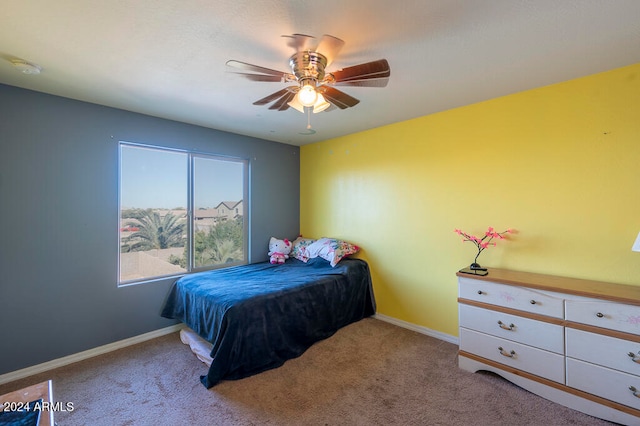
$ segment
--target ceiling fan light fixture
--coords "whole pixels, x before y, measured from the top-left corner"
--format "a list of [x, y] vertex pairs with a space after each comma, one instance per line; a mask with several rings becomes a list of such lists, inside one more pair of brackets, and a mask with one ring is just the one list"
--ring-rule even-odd
[[297, 94], [291, 101], [287, 103], [289, 106], [293, 108], [302, 113], [306, 112], [305, 111], [305, 107], [299, 102], [298, 98]]
[[296, 97], [301, 104], [306, 107], [310, 107], [314, 106], [318, 98], [318, 95], [315, 88], [312, 84], [304, 83], [301, 87]]
[[344, 44], [343, 40], [325, 34], [313, 48], [311, 41], [314, 37], [301, 34], [286, 36], [289, 40], [288, 45], [297, 51], [289, 59], [291, 73], [284, 72], [231, 59], [225, 64], [239, 70], [237, 73], [253, 81], [268, 82], [294, 82], [298, 84], [277, 91], [252, 103], [260, 106], [270, 104], [269, 110], [285, 111], [291, 107], [303, 113], [310, 112], [309, 109], [316, 113], [335, 107], [342, 110], [356, 106], [361, 101], [332, 86], [337, 85], [364, 87], [386, 87], [390, 76], [390, 68], [387, 59], [381, 59], [344, 68], [331, 72], [325, 72], [326, 67], [330, 64]]
[[331, 104], [325, 100], [324, 96], [318, 92], [317, 96], [317, 100], [313, 107], [313, 113], [318, 113], [323, 111], [330, 107]]

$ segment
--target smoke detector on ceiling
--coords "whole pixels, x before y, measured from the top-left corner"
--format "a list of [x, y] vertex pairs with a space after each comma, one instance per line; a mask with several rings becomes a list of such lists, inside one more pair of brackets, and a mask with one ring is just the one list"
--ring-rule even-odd
[[21, 72], [25, 74], [34, 75], [40, 74], [42, 68], [38, 65], [19, 59], [11, 59], [10, 61], [13, 66]]

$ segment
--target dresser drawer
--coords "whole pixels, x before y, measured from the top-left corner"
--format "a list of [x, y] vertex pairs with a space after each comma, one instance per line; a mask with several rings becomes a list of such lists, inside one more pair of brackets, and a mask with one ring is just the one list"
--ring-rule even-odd
[[[633, 408], [640, 409], [640, 377], [570, 358], [567, 358], [567, 385], [573, 388], [581, 390], [597, 396], [605, 398]], [[629, 387], [634, 387], [638, 396], [637, 398]]]
[[576, 322], [628, 333], [640, 335], [640, 306], [597, 300], [566, 300], [566, 319], [570, 321]]
[[543, 315], [559, 318], [564, 318], [564, 300], [560, 297], [543, 293], [532, 289], [501, 284], [469, 278], [459, 277], [459, 294], [460, 298], [467, 299]]
[[459, 325], [463, 327], [520, 343], [560, 354], [564, 354], [564, 334], [562, 326], [494, 311], [464, 304], [459, 304]]
[[564, 356], [508, 340], [467, 329], [460, 328], [460, 349], [487, 359], [560, 383], [564, 383], [565, 379]]
[[[567, 327], [566, 330], [566, 355], [570, 357], [640, 376], [640, 343], [630, 341], [575, 329]], [[634, 356], [629, 356], [630, 352]]]

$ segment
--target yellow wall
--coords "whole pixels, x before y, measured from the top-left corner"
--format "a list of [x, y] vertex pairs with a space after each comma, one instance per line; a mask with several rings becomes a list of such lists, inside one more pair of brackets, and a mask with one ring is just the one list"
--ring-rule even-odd
[[364, 247], [360, 256], [370, 262], [379, 313], [457, 337], [456, 271], [472, 262], [476, 249], [454, 234], [455, 227], [477, 235], [493, 225], [498, 231], [511, 227], [518, 232], [482, 253], [478, 263], [487, 266], [636, 285], [640, 285], [640, 254], [630, 250], [640, 228], [640, 63], [603, 73], [520, 93], [302, 147], [301, 152], [301, 233], [308, 237], [332, 236], [345, 239]]

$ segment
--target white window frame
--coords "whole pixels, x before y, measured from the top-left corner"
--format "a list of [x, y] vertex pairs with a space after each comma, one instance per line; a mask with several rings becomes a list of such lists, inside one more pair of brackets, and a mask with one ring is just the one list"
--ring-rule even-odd
[[[249, 263], [249, 159], [196, 151], [186, 150], [154, 145], [120, 141], [118, 145], [118, 230], [117, 283], [119, 287], [142, 283], [159, 281], [167, 278], [183, 276], [190, 273], [223, 268], [245, 264]], [[187, 262], [187, 270], [181, 273], [160, 275], [131, 280], [121, 280], [121, 231], [120, 227], [122, 208], [122, 147], [144, 148], [169, 152], [184, 153], [187, 157], [188, 164], [187, 171], [187, 244], [188, 249]], [[196, 158], [203, 158], [221, 161], [227, 161], [242, 164], [243, 168], [243, 190], [241, 207], [243, 219], [243, 257], [242, 261], [199, 267], [194, 267], [194, 210], [194, 163]]]

